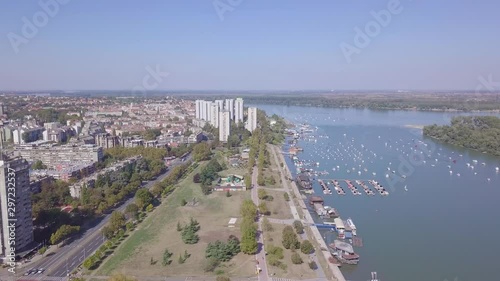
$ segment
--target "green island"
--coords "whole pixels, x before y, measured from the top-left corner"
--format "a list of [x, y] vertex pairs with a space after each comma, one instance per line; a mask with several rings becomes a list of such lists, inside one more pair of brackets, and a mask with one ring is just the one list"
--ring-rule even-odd
[[451, 144], [488, 153], [493, 155], [500, 156], [500, 118], [493, 116], [460, 116], [458, 117], [454, 117], [451, 121], [451, 125], [439, 126], [436, 124], [424, 127], [423, 132], [424, 136], [434, 138], [442, 141]]

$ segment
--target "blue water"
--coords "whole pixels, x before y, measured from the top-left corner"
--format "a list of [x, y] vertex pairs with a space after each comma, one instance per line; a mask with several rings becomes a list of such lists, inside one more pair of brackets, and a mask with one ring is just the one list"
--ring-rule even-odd
[[[298, 145], [305, 149], [298, 157], [302, 160], [320, 163], [315, 169], [321, 171], [326, 170], [331, 174], [317, 177], [324, 179], [376, 179], [390, 192], [389, 196], [368, 196], [360, 189], [363, 195], [355, 196], [342, 184], [347, 194], [343, 196], [335, 195], [323, 195], [318, 184], [314, 184], [315, 194], [325, 197], [325, 205], [336, 207], [343, 219], [352, 218], [358, 228], [358, 236], [362, 238], [364, 246], [354, 249], [362, 258], [357, 266], [343, 266], [342, 270], [347, 280], [359, 281], [370, 279], [370, 272], [377, 271], [380, 281], [500, 280], [496, 267], [500, 260], [500, 221], [500, 174], [495, 171], [495, 167], [500, 167], [500, 158], [440, 143], [422, 136], [421, 130], [405, 127], [405, 125], [447, 124], [456, 113], [448, 113], [405, 111], [385, 111], [256, 105], [270, 114], [278, 114], [295, 123], [308, 123], [319, 128], [313, 135], [316, 141], [300, 141]], [[333, 233], [325, 233], [327, 242], [332, 241], [335, 237]], [[296, 171], [291, 161], [287, 161], [291, 171]], [[467, 167], [467, 162], [475, 168]]]

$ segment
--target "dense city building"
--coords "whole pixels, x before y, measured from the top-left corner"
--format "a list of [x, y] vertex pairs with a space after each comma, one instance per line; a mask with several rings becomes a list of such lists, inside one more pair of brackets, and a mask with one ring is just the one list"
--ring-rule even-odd
[[228, 111], [223, 111], [219, 113], [219, 141], [223, 142], [227, 142], [230, 134], [230, 112]]
[[54, 146], [46, 144], [39, 145], [35, 144], [28, 144], [16, 146], [14, 149], [14, 154], [22, 157], [31, 163], [39, 160], [49, 167], [56, 167], [59, 165], [65, 165], [86, 162], [99, 162], [103, 157], [103, 148], [99, 146], [88, 144], [90, 145], [68, 145]]
[[241, 98], [237, 98], [235, 101], [234, 111], [235, 117], [234, 115], [234, 119], [236, 123], [243, 122], [243, 118], [244, 114], [243, 112], [244, 108], [243, 103], [243, 99]]
[[246, 129], [251, 132], [253, 132], [257, 127], [257, 108], [255, 107], [249, 107], [247, 111], [247, 118]]
[[29, 172], [29, 165], [27, 161], [19, 157], [9, 158], [1, 154], [0, 167], [0, 202], [1, 224], [0, 255], [3, 257], [8, 257], [13, 254], [20, 255], [22, 251], [27, 249], [34, 242], [31, 203], [30, 181]]

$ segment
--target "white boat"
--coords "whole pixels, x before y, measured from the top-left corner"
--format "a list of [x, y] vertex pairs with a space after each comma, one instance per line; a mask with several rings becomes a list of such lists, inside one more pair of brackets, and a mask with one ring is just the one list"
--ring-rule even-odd
[[347, 225], [352, 229], [352, 234], [355, 236], [357, 236], [356, 229], [356, 227], [351, 218], [348, 218], [346, 221]]
[[408, 191], [407, 186], [405, 184], [404, 189], [406, 191]]

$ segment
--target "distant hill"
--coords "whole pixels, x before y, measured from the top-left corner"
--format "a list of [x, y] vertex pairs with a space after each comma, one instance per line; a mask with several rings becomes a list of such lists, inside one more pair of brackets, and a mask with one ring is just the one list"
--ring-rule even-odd
[[436, 125], [425, 126], [422, 133], [426, 136], [438, 139], [444, 142], [488, 153], [493, 155], [500, 156], [500, 118], [493, 116], [461, 116], [459, 117], [454, 117], [451, 122], [451, 125], [440, 126]]

